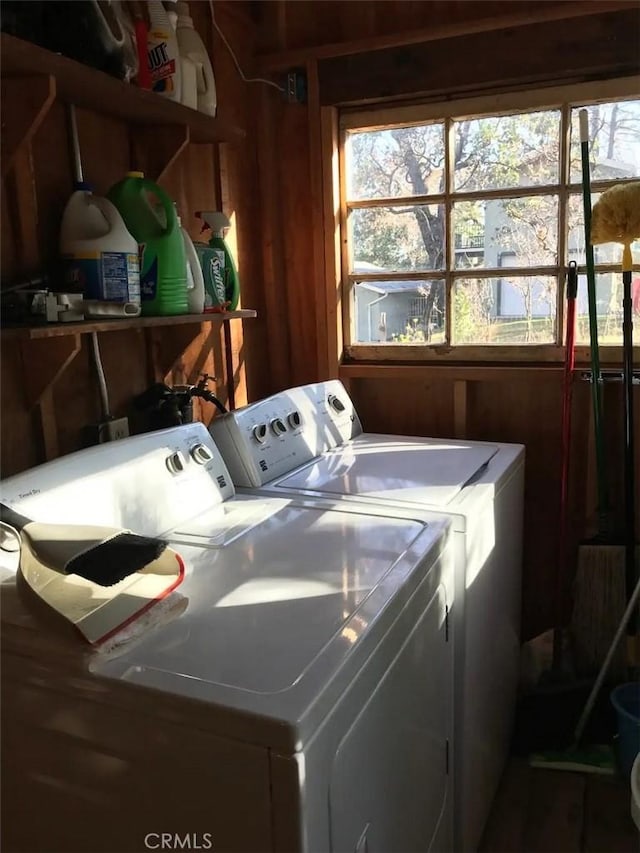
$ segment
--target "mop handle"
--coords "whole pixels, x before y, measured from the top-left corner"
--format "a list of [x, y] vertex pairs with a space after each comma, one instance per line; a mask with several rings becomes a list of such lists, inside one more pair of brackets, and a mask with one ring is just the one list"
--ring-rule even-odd
[[603, 420], [602, 381], [599, 357], [597, 315], [594, 253], [591, 238], [591, 185], [590, 176], [588, 111], [584, 108], [579, 111], [582, 176], [584, 227], [589, 319], [591, 362], [591, 383], [596, 459], [598, 501], [599, 533], [608, 533], [609, 521], [608, 488], [603, 436]]
[[604, 661], [596, 679], [575, 729], [573, 747], [578, 746], [601, 687], [607, 675], [608, 671], [621, 639], [626, 629], [627, 625], [640, 598], [640, 577], [634, 589]]

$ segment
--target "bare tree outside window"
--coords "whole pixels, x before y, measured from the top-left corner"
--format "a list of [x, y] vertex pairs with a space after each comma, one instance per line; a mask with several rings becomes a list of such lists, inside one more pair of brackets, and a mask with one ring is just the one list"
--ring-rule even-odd
[[[557, 310], [563, 291], [564, 266], [570, 258], [584, 264], [577, 116], [580, 104], [568, 107], [505, 114], [458, 118], [370, 130], [351, 128], [345, 138], [346, 187], [351, 280], [357, 284], [364, 263], [377, 288], [375, 296], [356, 286], [355, 299], [367, 300], [368, 315], [384, 309], [388, 342], [428, 344], [547, 344], [561, 340]], [[596, 189], [640, 176], [640, 100], [629, 99], [589, 105], [592, 174]], [[603, 343], [617, 343], [621, 337], [618, 305], [620, 298], [616, 276], [611, 273], [621, 254], [616, 246], [599, 249], [598, 310]], [[579, 301], [579, 339], [588, 333], [587, 308], [582, 286]], [[368, 340], [363, 324], [356, 323], [356, 340]], [[636, 245], [634, 260], [640, 263], [640, 247]]]

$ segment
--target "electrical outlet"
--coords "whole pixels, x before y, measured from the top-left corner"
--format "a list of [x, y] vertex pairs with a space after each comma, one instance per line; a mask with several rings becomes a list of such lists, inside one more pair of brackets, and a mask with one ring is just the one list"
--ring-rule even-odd
[[129, 436], [129, 429], [128, 418], [125, 417], [121, 418], [116, 418], [102, 423], [98, 425], [98, 439], [99, 443], [118, 440]]

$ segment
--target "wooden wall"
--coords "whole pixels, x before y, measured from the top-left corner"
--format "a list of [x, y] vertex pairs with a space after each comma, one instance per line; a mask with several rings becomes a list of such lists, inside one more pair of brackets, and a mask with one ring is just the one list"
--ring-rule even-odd
[[[288, 67], [304, 68], [308, 79], [308, 104], [288, 104], [269, 90], [262, 91], [259, 149], [261, 184], [264, 188], [265, 284], [269, 322], [280, 329], [272, 350], [273, 380], [276, 388], [337, 374], [348, 384], [367, 431], [514, 442], [526, 445], [527, 457], [523, 607], [523, 636], [531, 637], [551, 626], [555, 618], [553, 598], [556, 585], [561, 446], [561, 366], [518, 369], [512, 367], [364, 365], [340, 361], [340, 334], [336, 332], [337, 305], [333, 257], [336, 250], [333, 202], [325, 202], [331, 171], [321, 149], [321, 134], [331, 137], [332, 108], [322, 105], [379, 98], [378, 79], [378, 57], [393, 46], [398, 74], [392, 79], [394, 62], [383, 82], [397, 97], [414, 92], [402, 70], [403, 58], [439, 49], [435, 41], [421, 47], [416, 42], [439, 32], [447, 39], [473, 32], [482, 16], [529, 16], [513, 44], [521, 42], [553, 14], [552, 7], [580, 16], [562, 23], [576, 48], [573, 65], [567, 65], [562, 54], [549, 57], [544, 71], [546, 83], [566, 79], [579, 67], [579, 79], [616, 74], [614, 65], [621, 60], [637, 71], [639, 55], [636, 29], [617, 25], [617, 50], [604, 56], [598, 43], [614, 7], [622, 7], [621, 15], [637, 14], [638, 4], [504, 3], [377, 3], [261, 3], [257, 11], [267, 23], [260, 31], [258, 70], [276, 75]], [[565, 619], [571, 604], [571, 583], [578, 540], [595, 530], [594, 457], [589, 430], [590, 398], [588, 384], [576, 380], [571, 475], [571, 546], [563, 598]], [[618, 515], [622, 496], [622, 403], [619, 386], [607, 386], [608, 451]], [[477, 76], [477, 58], [464, 52], [451, 54], [460, 91], [473, 84]], [[333, 64], [361, 69], [357, 95], [347, 74], [333, 73]], [[497, 82], [503, 87], [523, 82], [513, 77], [518, 64], [505, 57], [505, 66], [512, 74]], [[487, 44], [505, 37], [502, 30], [486, 34]], [[430, 76], [425, 72], [417, 90], [424, 92]], [[531, 41], [531, 54], [544, 48]], [[545, 24], [546, 28], [559, 29], [559, 23]]]
[[[246, 131], [245, 141], [234, 145], [191, 144], [180, 154], [160, 182], [177, 202], [182, 221], [194, 238], [201, 232], [194, 211], [222, 207], [232, 220], [231, 243], [235, 250], [241, 279], [243, 306], [258, 309], [258, 319], [232, 323], [231, 367], [234, 371], [236, 406], [268, 392], [270, 372], [261, 271], [262, 261], [256, 209], [259, 203], [252, 88], [241, 80], [217, 33], [212, 39], [220, 118], [230, 120]], [[4, 336], [2, 342], [2, 476], [7, 476], [42, 461], [48, 431], [49, 455], [63, 454], [82, 447], [84, 426], [101, 421], [98, 391], [90, 359], [90, 336], [82, 335], [80, 349], [44, 403], [43, 415], [27, 401], [25, 365], [37, 365], [53, 357], [54, 343], [34, 341], [21, 346], [15, 338]], [[2, 185], [2, 279], [7, 283], [49, 267], [56, 258], [60, 217], [72, 189], [73, 175], [65, 104], [55, 101], [30, 145]], [[226, 379], [221, 337], [210, 324], [155, 330], [151, 336], [137, 329], [98, 335], [114, 416], [130, 414], [132, 398], [155, 380], [166, 378], [170, 382], [195, 382], [202, 371], [222, 378], [216, 389], [224, 399]], [[116, 119], [100, 114], [98, 105], [95, 111], [77, 110], [78, 129], [85, 177], [101, 195], [129, 169], [154, 163], [153, 146], [170, 147], [174, 134], [171, 129], [144, 135]], [[237, 52], [239, 61], [247, 67], [253, 52], [254, 24], [248, 13], [248, 3], [215, 3], [218, 23]], [[191, 8], [198, 31], [211, 43], [212, 32], [208, 3], [194, 3]], [[196, 401], [197, 414], [208, 423], [214, 412], [212, 404]], [[3, 122], [12, 120], [5, 112]]]
[[[341, 91], [321, 92], [333, 59], [499, 27], [528, 19], [531, 24], [557, 16], [577, 15], [562, 24], [587, 57], [599, 49], [582, 37], [581, 17], [638, 3], [546, 1], [540, 2], [228, 2], [216, 0], [216, 17], [244, 67], [263, 75], [282, 83], [284, 69], [303, 68], [308, 78], [308, 103], [290, 105], [274, 87], [243, 83], [217, 33], [212, 36], [220, 112], [247, 130], [246, 142], [232, 146], [191, 145], [176, 161], [163, 180], [193, 237], [199, 229], [192, 211], [218, 203], [232, 216], [244, 306], [258, 309], [258, 319], [233, 324], [232, 363], [238, 404], [295, 384], [338, 375], [348, 383], [367, 430], [522, 442], [527, 448], [523, 636], [529, 637], [553, 624], [559, 483], [561, 370], [547, 367], [518, 371], [511, 367], [484, 369], [462, 365], [448, 367], [339, 365], [340, 342], [334, 213], [325, 191], [332, 173], [322, 155], [322, 138], [330, 142], [333, 111], [320, 103], [340, 103]], [[2, 197], [2, 275], [4, 281], [37, 270], [55, 255], [59, 219], [72, 185], [64, 107], [56, 103], [33, 140], [32, 149], [5, 182]], [[115, 416], [127, 412], [132, 398], [160, 373], [178, 381], [195, 380], [199, 371], [221, 373], [211, 354], [221, 341], [206, 327], [191, 343], [187, 334], [157, 331], [150, 342], [141, 331], [116, 332], [99, 336]], [[37, 412], [28, 404], [24, 364], [45, 365], [49, 349], [31, 343], [21, 351], [14, 339], [2, 340], [2, 473], [4, 477], [43, 460], [43, 435]], [[56, 423], [60, 454], [80, 447], [83, 427], [100, 419], [98, 394], [90, 363], [87, 337], [47, 402], [44, 424]], [[130, 131], [122, 122], [82, 110], [78, 116], [86, 175], [102, 193], [129, 167]], [[594, 511], [587, 385], [576, 385], [572, 463], [572, 528], [574, 545], [587, 530]], [[621, 471], [619, 387], [608, 389], [610, 466]], [[190, 4], [199, 30], [212, 37], [207, 2]], [[455, 56], [458, 85], [474, 74], [474, 65], [464, 56]], [[546, 73], [562, 77], [567, 71], [559, 54]], [[214, 414], [206, 403], [198, 414], [206, 421]]]

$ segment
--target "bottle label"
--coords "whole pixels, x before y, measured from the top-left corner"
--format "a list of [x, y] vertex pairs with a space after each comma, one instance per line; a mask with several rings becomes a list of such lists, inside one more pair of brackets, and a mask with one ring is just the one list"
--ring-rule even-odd
[[150, 38], [158, 42], [148, 49], [148, 63], [151, 76], [153, 90], [159, 92], [172, 92], [175, 88], [173, 78], [176, 73], [176, 62], [174, 58], [170, 58], [168, 50], [168, 41], [169, 35], [161, 31], [156, 31], [149, 34]]
[[134, 253], [106, 252], [92, 250], [63, 256], [63, 279], [65, 289], [71, 292], [82, 292], [87, 300], [121, 302], [132, 302], [140, 304], [140, 280], [138, 255]]
[[226, 298], [225, 275], [225, 258], [223, 250], [211, 249], [210, 266], [210, 280], [216, 300], [218, 305], [224, 305]]

